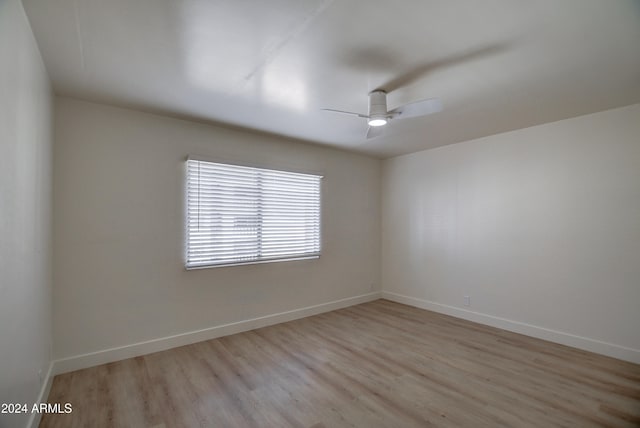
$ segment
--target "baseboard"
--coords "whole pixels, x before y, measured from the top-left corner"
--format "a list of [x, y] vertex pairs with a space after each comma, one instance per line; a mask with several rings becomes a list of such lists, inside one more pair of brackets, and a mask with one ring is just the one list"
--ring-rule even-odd
[[[54, 364], [55, 363], [51, 362], [48, 369], [40, 391], [37, 400], [33, 403], [43, 403], [47, 401], [52, 384], [54, 375]], [[36, 428], [39, 426], [42, 415], [41, 413], [35, 412], [36, 413], [31, 413], [26, 426], [29, 428]]]
[[640, 350], [621, 346], [567, 333], [507, 319], [476, 312], [417, 298], [386, 291], [381, 291], [381, 297], [388, 300], [452, 316], [506, 330], [580, 349], [635, 363], [640, 364]]
[[53, 366], [53, 373], [57, 375], [68, 372], [134, 357], [221, 337], [306, 317], [355, 305], [375, 300], [380, 298], [380, 291], [347, 298], [307, 307], [213, 327], [133, 344], [65, 358], [54, 361]]

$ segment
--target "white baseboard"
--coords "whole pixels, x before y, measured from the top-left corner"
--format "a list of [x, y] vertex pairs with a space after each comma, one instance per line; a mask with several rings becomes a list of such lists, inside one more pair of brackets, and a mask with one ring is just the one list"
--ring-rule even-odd
[[[42, 403], [46, 402], [52, 385], [54, 374], [53, 370], [54, 368], [54, 364], [55, 363], [51, 362], [48, 369], [40, 391], [37, 400], [33, 403]], [[39, 426], [42, 415], [41, 413], [35, 412], [36, 413], [31, 413], [27, 423], [27, 428], [36, 428]]]
[[380, 291], [347, 298], [307, 307], [213, 327], [133, 344], [70, 357], [53, 361], [53, 374], [60, 374], [81, 369], [143, 355], [220, 337], [247, 331], [335, 310], [375, 300], [380, 298]]
[[580, 349], [639, 364], [640, 364], [640, 350], [613, 344], [554, 330], [544, 328], [529, 324], [467, 310], [422, 299], [385, 291], [381, 291], [381, 297], [388, 300], [452, 316], [506, 330]]

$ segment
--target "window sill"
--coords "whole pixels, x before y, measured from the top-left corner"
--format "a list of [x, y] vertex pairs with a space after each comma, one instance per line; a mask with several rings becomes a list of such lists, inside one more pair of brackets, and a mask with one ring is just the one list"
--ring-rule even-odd
[[316, 259], [320, 258], [320, 254], [315, 254], [313, 255], [305, 256], [274, 259], [262, 260], [251, 261], [243, 262], [235, 262], [220, 264], [216, 264], [193, 266], [185, 266], [185, 270], [197, 270], [215, 268], [228, 267], [250, 265], [273, 263], [281, 262], [298, 261]]

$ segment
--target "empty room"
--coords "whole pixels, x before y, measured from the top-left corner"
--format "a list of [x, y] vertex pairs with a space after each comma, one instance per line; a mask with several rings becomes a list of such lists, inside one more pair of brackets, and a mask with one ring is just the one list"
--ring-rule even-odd
[[0, 428], [383, 427], [640, 427], [640, 0], [511, 1], [433, 0], [0, 0]]

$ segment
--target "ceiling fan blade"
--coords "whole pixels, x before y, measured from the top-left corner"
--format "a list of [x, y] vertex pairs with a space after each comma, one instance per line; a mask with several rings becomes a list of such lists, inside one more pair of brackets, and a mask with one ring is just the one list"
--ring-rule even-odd
[[430, 98], [401, 106], [388, 112], [393, 117], [399, 119], [423, 116], [439, 112], [443, 109], [442, 101], [438, 98]]
[[332, 109], [322, 109], [320, 110], [325, 111], [335, 113], [350, 115], [358, 117], [367, 118], [369, 117], [367, 116], [359, 113], [344, 111]]
[[366, 136], [367, 139], [370, 139], [379, 137], [383, 135], [385, 126], [376, 126], [378, 127], [369, 126], [368, 129]]

